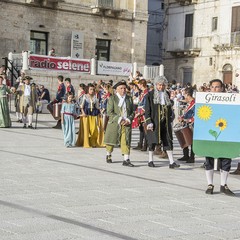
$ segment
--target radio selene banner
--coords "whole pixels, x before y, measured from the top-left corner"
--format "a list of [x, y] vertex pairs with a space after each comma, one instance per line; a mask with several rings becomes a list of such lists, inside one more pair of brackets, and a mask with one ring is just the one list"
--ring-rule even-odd
[[30, 55], [29, 58], [29, 62], [30, 68], [37, 69], [46, 69], [50, 70], [67, 71], [72, 71], [84, 73], [90, 73], [90, 61], [83, 60], [79, 59], [73, 59], [61, 57], [55, 57], [36, 55]]

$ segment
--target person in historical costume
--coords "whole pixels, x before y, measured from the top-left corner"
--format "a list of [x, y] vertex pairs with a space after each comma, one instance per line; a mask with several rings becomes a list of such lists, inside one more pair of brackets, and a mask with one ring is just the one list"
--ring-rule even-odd
[[113, 88], [116, 90], [116, 94], [113, 95], [109, 98], [107, 106], [107, 114], [109, 118], [104, 138], [104, 142], [106, 146], [106, 163], [112, 163], [112, 153], [115, 145], [120, 144], [122, 154], [124, 158], [122, 165], [132, 167], [134, 167], [130, 160], [130, 151], [132, 130], [131, 126], [134, 115], [133, 102], [132, 97], [127, 95], [126, 92], [127, 85], [124, 80], [115, 84]]
[[[229, 196], [235, 196], [235, 194], [228, 188], [227, 181], [231, 167], [231, 165], [232, 159], [223, 157], [222, 158], [218, 158], [220, 168], [221, 184], [220, 188], [220, 192]], [[205, 168], [206, 172], [206, 176], [208, 184], [208, 189], [204, 192], [207, 194], [213, 194], [214, 187], [213, 183], [214, 169], [214, 158], [210, 157], [206, 157]], [[223, 82], [219, 79], [214, 79], [210, 81], [210, 91], [213, 92], [224, 92], [224, 86]]]
[[4, 83], [3, 85], [3, 80], [4, 80], [2, 76], [0, 76], [0, 127], [2, 128], [6, 128], [11, 127], [11, 122], [9, 109], [7, 95], [11, 93], [11, 91]]
[[71, 79], [69, 78], [65, 78], [65, 91], [66, 89], [65, 96], [65, 100], [67, 98], [67, 94], [70, 93], [72, 93], [74, 98], [75, 96], [75, 90], [72, 84], [71, 83]]
[[[179, 117], [179, 120], [181, 124], [187, 125], [191, 127], [193, 127], [194, 122], [195, 104], [195, 100], [193, 97], [193, 92], [194, 92], [192, 88], [186, 88], [185, 91], [185, 95], [184, 93], [185, 100], [187, 103], [185, 110], [183, 115]], [[183, 157], [179, 158], [178, 161], [186, 161], [186, 163], [194, 163], [195, 161], [195, 155], [192, 148], [192, 144], [191, 147], [190, 156], [189, 153], [189, 147], [187, 147], [183, 148]]]
[[35, 111], [36, 113], [36, 104], [38, 100], [38, 94], [37, 96], [36, 86], [34, 83], [30, 84], [30, 81], [33, 79], [29, 76], [27, 76], [22, 80], [24, 80], [24, 84], [20, 86], [19, 87], [17, 91], [20, 96], [20, 110], [23, 115], [23, 128], [27, 128], [27, 121], [28, 123], [28, 128], [33, 128], [32, 121], [33, 123], [33, 115]]
[[162, 142], [163, 150], [166, 150], [169, 160], [169, 168], [177, 168], [181, 166], [175, 162], [174, 163], [173, 156], [173, 146], [172, 127], [173, 115], [172, 104], [169, 97], [169, 93], [165, 89], [167, 83], [167, 79], [163, 76], [157, 76], [154, 80], [154, 91], [149, 92], [146, 99], [145, 112], [145, 116], [147, 127], [147, 138], [149, 146], [149, 156], [148, 167], [155, 167], [153, 160], [153, 152], [155, 149], [156, 145]]
[[95, 88], [96, 87], [92, 84], [88, 84], [88, 89], [86, 94], [84, 95], [83, 100], [81, 107], [81, 111], [79, 127], [78, 140], [77, 138], [76, 146], [82, 146], [86, 148], [93, 147], [99, 147], [98, 141], [99, 133], [99, 117], [100, 113], [99, 104], [99, 100], [96, 95]]
[[135, 113], [134, 121], [135, 125], [134, 127], [132, 123], [132, 125], [133, 129], [135, 127], [139, 127], [140, 135], [140, 139], [138, 143], [137, 147], [133, 148], [135, 150], [147, 151], [147, 145], [148, 147], [146, 135], [144, 129], [145, 115], [144, 117], [145, 109], [146, 99], [148, 92], [147, 83], [145, 79], [140, 79], [138, 85], [141, 91], [141, 93], [139, 97], [139, 101], [137, 109]]
[[64, 138], [64, 145], [67, 147], [71, 147], [75, 146], [75, 140], [76, 142], [75, 135], [75, 126], [74, 119], [75, 119], [77, 115], [76, 110], [76, 106], [74, 102], [73, 101], [73, 93], [68, 93], [66, 97], [67, 97], [66, 101], [62, 104], [61, 113], [61, 119], [62, 127]]
[[20, 95], [19, 95], [17, 90], [20, 86], [24, 84], [24, 81], [23, 80], [25, 76], [25, 73], [23, 72], [20, 73], [22, 74], [18, 77], [14, 86], [15, 94], [14, 93], [15, 97], [15, 104], [16, 112], [17, 122], [22, 123], [23, 116], [20, 110]]
[[80, 107], [81, 106], [82, 106], [83, 99], [85, 94], [86, 94], [85, 89], [86, 89], [86, 85], [84, 83], [81, 83], [80, 82], [79, 87], [77, 94], [77, 98], [76, 102], [77, 106], [77, 112], [79, 116], [81, 114]]
[[108, 83], [109, 84], [102, 83], [103, 92], [101, 96], [100, 103], [100, 111], [101, 115], [99, 125], [100, 129], [101, 129], [99, 137], [100, 145], [103, 145], [104, 135], [104, 133], [106, 130], [107, 123], [109, 118], [108, 119], [107, 112], [107, 104], [110, 97], [111, 95], [112, 97], [113, 91], [112, 86]]
[[58, 88], [57, 90], [55, 99], [48, 104], [47, 107], [47, 108], [55, 119], [58, 120], [57, 124], [53, 128], [57, 129], [61, 129], [61, 118], [58, 118], [54, 117], [54, 104], [58, 104], [62, 103], [63, 99], [64, 99], [65, 93], [66, 91], [65, 86], [63, 82], [64, 79], [62, 75], [60, 75], [57, 77], [58, 83]]

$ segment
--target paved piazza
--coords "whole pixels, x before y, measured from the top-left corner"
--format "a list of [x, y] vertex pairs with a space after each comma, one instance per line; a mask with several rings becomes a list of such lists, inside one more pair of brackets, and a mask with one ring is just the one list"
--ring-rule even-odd
[[[240, 176], [229, 176], [228, 186], [235, 192], [237, 197], [229, 197], [219, 193], [220, 178], [219, 172], [215, 172], [214, 184], [215, 188], [215, 194], [211, 196], [204, 193], [207, 186], [204, 170], [200, 167], [204, 162], [203, 158], [197, 158], [196, 164], [181, 164], [180, 169], [168, 169], [168, 160], [155, 157], [157, 168], [148, 168], [147, 163], [148, 155], [139, 151], [131, 151], [131, 160], [137, 167], [131, 168], [122, 166], [122, 157], [119, 149], [115, 149], [113, 156], [114, 164], [106, 164], [105, 159], [105, 148], [88, 149], [78, 148], [64, 148], [62, 131], [50, 128], [56, 123], [49, 114], [40, 114], [37, 129], [23, 129], [21, 124], [13, 122], [13, 128], [0, 130], [0, 240], [113, 240], [117, 239], [136, 240], [173, 240], [240, 239]], [[182, 152], [175, 139], [174, 157], [179, 158]], [[137, 141], [138, 133], [135, 129], [133, 139], [133, 146]], [[235, 169], [238, 161], [234, 160], [232, 169]], [[15, 117], [12, 113], [11, 118], [15, 121]]]

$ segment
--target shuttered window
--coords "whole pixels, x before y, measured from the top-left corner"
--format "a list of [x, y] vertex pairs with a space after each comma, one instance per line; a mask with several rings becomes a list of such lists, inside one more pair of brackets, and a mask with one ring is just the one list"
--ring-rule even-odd
[[231, 32], [239, 32], [240, 30], [240, 6], [236, 6], [238, 7], [233, 7], [232, 10], [232, 23]]

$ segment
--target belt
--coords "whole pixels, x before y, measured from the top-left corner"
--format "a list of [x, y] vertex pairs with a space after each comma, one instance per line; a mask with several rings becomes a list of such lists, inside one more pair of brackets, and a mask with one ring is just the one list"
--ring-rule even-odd
[[75, 116], [74, 115], [74, 114], [66, 112], [62, 113], [65, 115]]

